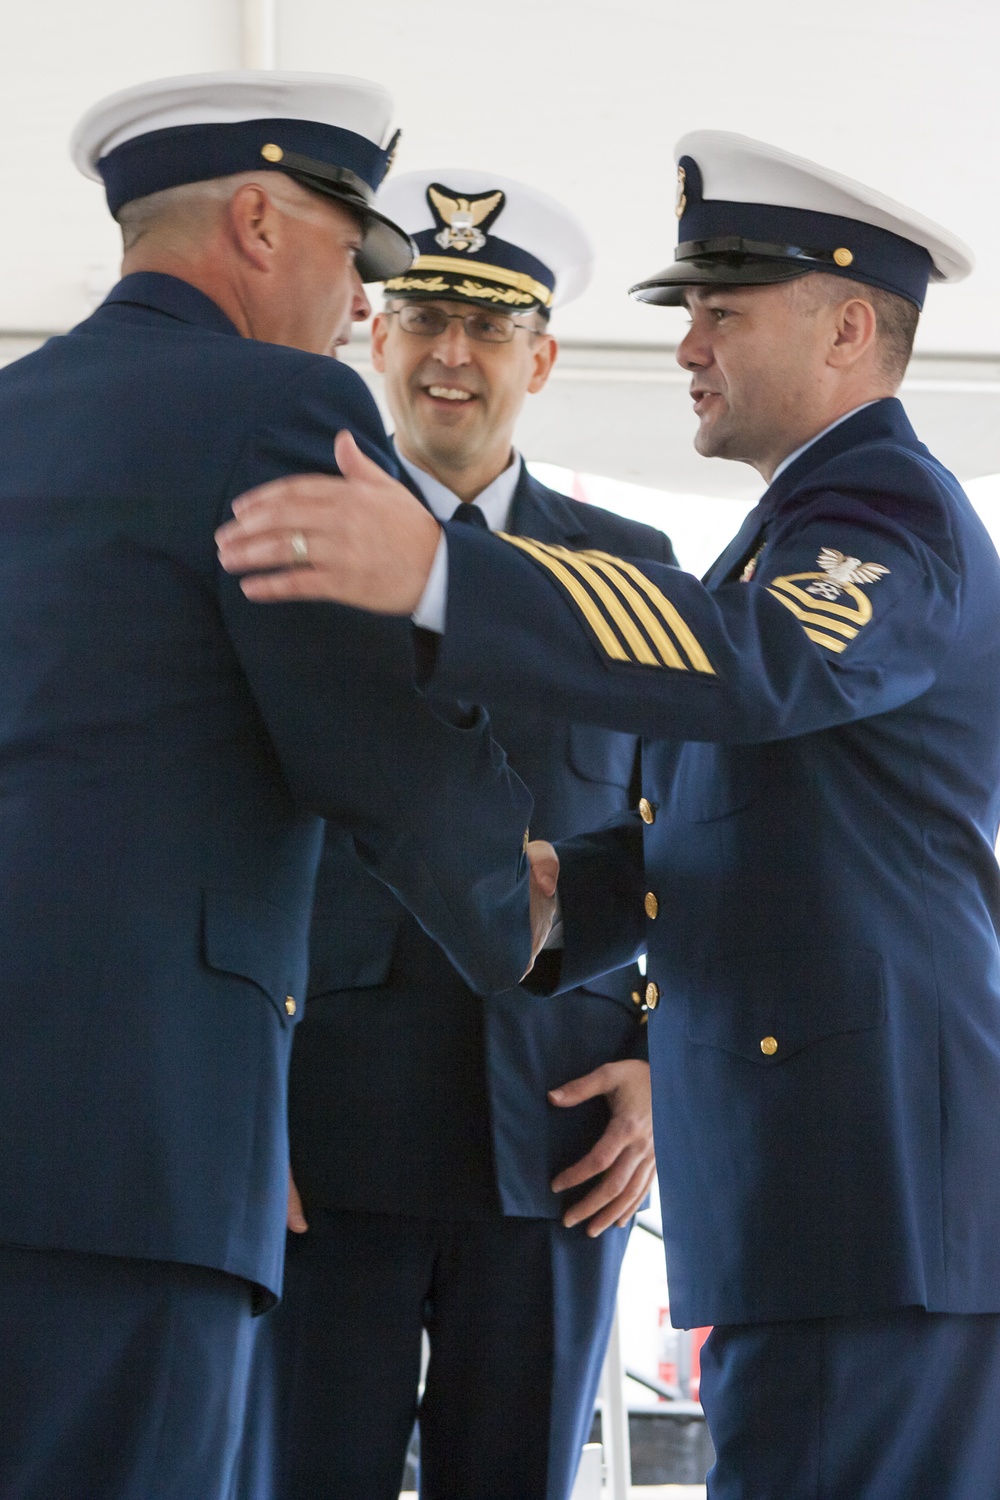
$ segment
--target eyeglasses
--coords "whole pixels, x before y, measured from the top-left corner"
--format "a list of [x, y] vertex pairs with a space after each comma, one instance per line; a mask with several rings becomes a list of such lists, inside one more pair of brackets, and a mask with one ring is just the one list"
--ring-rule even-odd
[[451, 321], [459, 321], [468, 337], [473, 341], [503, 345], [513, 340], [515, 332], [521, 329], [531, 333], [540, 331], [509, 316], [487, 310], [475, 310], [464, 314], [446, 313], [441, 308], [418, 302], [407, 302], [400, 308], [387, 311], [386, 316], [398, 316], [402, 330], [420, 337], [435, 338], [444, 333]]

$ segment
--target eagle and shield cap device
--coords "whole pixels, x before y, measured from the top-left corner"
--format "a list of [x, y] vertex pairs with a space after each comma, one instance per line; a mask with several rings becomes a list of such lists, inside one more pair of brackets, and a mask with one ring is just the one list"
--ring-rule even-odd
[[971, 250], [949, 231], [871, 188], [775, 146], [728, 132], [700, 131], [685, 135], [674, 148], [678, 162], [676, 211], [679, 222], [679, 240], [673, 265], [629, 289], [635, 299], [663, 305], [681, 305], [686, 288], [715, 285], [739, 286], [778, 284], [815, 271], [838, 275], [900, 295], [921, 309], [929, 281], [954, 282], [967, 276], [975, 264]]
[[94, 105], [78, 123], [70, 144], [74, 162], [84, 175], [104, 183], [112, 215], [127, 203], [171, 187], [248, 172], [280, 171], [311, 190], [343, 203], [357, 215], [364, 229], [364, 242], [356, 264], [363, 280], [374, 281], [403, 272], [413, 260], [414, 248], [407, 234], [372, 201], [391, 164], [398, 133], [388, 140], [393, 100], [378, 84], [350, 77], [292, 72], [230, 72], [158, 79], [114, 94]]
[[558, 201], [521, 182], [479, 170], [444, 168], [406, 173], [395, 178], [379, 193], [378, 205], [406, 228], [416, 242], [418, 257], [409, 270], [385, 281], [386, 294], [411, 298], [446, 298], [516, 314], [536, 310], [545, 313], [583, 293], [592, 275], [593, 249], [585, 230], [573, 214]]

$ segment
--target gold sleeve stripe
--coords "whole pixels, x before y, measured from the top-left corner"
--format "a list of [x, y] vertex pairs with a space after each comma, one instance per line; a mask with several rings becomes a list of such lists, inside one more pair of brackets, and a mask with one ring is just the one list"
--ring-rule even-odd
[[846, 649], [847, 642], [838, 640], [805, 626], [804, 633], [814, 642], [839, 654]]
[[[622, 608], [616, 596], [611, 593], [596, 575], [595, 570], [600, 570], [614, 583], [655, 645], [663, 664], [677, 670], [688, 669], [674, 644], [642, 598], [619, 570], [599, 554], [595, 553], [576, 554], [567, 549], [555, 549], [567, 564], [575, 568], [592, 583], [595, 589], [604, 589], [617, 608]], [[647, 664], [659, 665], [642, 636], [629, 619], [630, 625], [647, 656], [638, 657]]]
[[832, 630], [844, 636], [849, 640], [854, 639], [858, 633], [858, 628], [828, 616], [803, 609], [791, 599], [769, 587], [768, 592], [794, 614], [803, 623], [822, 627], [827, 630]]
[[[660, 666], [660, 662], [635, 622], [621, 601], [599, 574], [600, 563], [585, 561], [567, 549], [558, 549], [557, 554], [567, 567], [573, 568], [596, 593], [631, 648], [637, 661], [644, 665]], [[684, 664], [672, 643], [663, 636], [668, 656], [661, 650], [661, 656], [666, 665], [684, 668]], [[611, 569], [602, 569], [623, 593], [627, 585], [624, 579], [617, 578]], [[557, 550], [546, 548], [550, 555]]]
[[683, 648], [695, 670], [710, 675], [715, 675], [714, 669], [700, 644], [671, 601], [635, 565], [604, 553], [587, 551], [578, 555], [597, 558], [608, 561], [631, 577], [642, 589], [666, 622]]
[[541, 547], [522, 538], [504, 533], [496, 533], [504, 540], [518, 547], [550, 571], [557, 578], [573, 599], [608, 655], [614, 660], [629, 661], [630, 657], [594, 601], [581, 584], [561, 562], [545, 553]]
[[856, 602], [856, 609], [819, 597], [795, 586], [793, 579], [822, 580], [826, 575], [819, 573], [807, 573], [773, 579], [770, 588], [778, 587], [811, 609], [818, 609], [830, 614], [842, 616], [860, 627], [869, 622], [872, 616], [872, 607], [870, 599], [853, 585], [840, 585]]

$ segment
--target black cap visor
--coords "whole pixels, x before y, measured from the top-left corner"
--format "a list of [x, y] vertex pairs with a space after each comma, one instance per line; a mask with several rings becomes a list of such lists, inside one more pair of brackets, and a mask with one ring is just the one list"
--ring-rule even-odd
[[350, 170], [285, 151], [280, 159], [280, 170], [307, 188], [341, 203], [356, 214], [364, 230], [364, 239], [356, 263], [361, 280], [366, 283], [380, 281], [402, 274], [411, 266], [418, 253], [414, 242], [400, 226], [372, 206], [372, 191], [362, 179]]
[[813, 261], [805, 263], [799, 260], [728, 255], [723, 254], [677, 261], [656, 275], [631, 287], [628, 293], [637, 300], [655, 305], [684, 306], [684, 293], [689, 288], [714, 286], [758, 286], [779, 284], [828, 268]]

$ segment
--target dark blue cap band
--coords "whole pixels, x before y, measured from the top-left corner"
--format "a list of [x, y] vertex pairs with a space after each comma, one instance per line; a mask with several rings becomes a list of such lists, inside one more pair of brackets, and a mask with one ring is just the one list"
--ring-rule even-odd
[[413, 235], [421, 256], [445, 257], [454, 261], [456, 272], [460, 274], [466, 269], [474, 270], [479, 264], [486, 268], [481, 274], [488, 276], [488, 268], [492, 266], [527, 276], [540, 283], [552, 292], [555, 286], [555, 275], [551, 269], [527, 251], [497, 236], [487, 235], [484, 245], [476, 252], [442, 249], [436, 239], [437, 230], [427, 229]]
[[120, 145], [99, 160], [98, 166], [105, 184], [109, 208], [114, 215], [123, 204], [175, 186], [260, 170], [295, 170], [261, 156], [264, 146], [275, 145], [293, 155], [352, 172], [372, 193], [379, 187], [388, 168], [390, 153], [363, 136], [342, 128], [305, 120], [274, 118], [229, 124], [196, 124], [168, 128], [140, 135]]
[[[679, 164], [685, 173], [685, 204], [679, 228], [681, 247], [732, 237], [787, 248], [789, 260], [796, 249], [808, 255], [819, 252], [823, 260], [812, 269], [868, 284], [901, 296], [922, 308], [934, 262], [927, 249], [890, 231], [850, 218], [795, 208], [701, 198], [701, 174], [692, 158], [684, 157]], [[847, 265], [838, 265], [832, 256], [838, 251], [849, 251], [852, 258]], [[761, 260], [783, 258], [778, 256], [759, 256]]]

